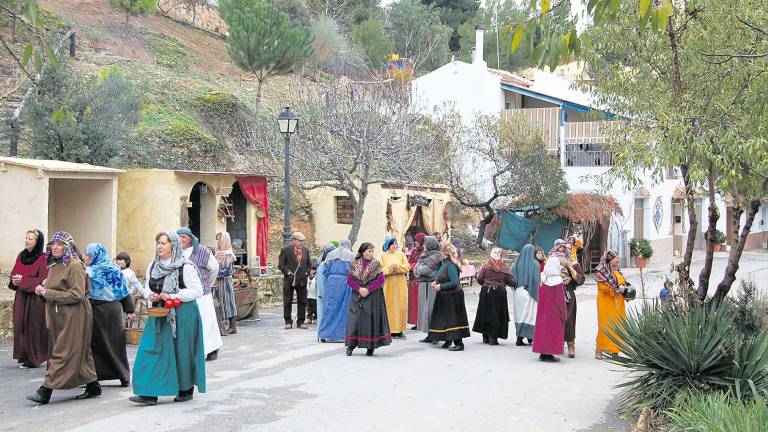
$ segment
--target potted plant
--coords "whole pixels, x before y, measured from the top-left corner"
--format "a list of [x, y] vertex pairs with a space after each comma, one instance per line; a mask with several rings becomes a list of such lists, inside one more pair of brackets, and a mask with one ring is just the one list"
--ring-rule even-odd
[[647, 264], [647, 260], [653, 256], [653, 250], [648, 240], [642, 239], [632, 239], [630, 242], [630, 254], [633, 258], [636, 266], [640, 268], [644, 268]]
[[723, 244], [725, 244], [726, 240], [726, 236], [722, 231], [718, 230], [716, 230], [714, 238], [714, 252], [720, 252], [721, 249]]

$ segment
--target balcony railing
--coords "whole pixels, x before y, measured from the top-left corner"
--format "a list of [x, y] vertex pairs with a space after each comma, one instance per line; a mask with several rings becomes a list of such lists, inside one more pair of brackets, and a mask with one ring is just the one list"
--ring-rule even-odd
[[[607, 126], [604, 122], [571, 122], [566, 124], [563, 133], [563, 142], [565, 146], [565, 158], [564, 165], [575, 167], [608, 166], [613, 165], [613, 153], [604, 147], [608, 139], [603, 129]], [[515, 109], [503, 110], [502, 119], [507, 120], [519, 115], [527, 120], [530, 124], [540, 126], [543, 133], [542, 138], [547, 149], [553, 154], [560, 154], [560, 107], [547, 108]]]

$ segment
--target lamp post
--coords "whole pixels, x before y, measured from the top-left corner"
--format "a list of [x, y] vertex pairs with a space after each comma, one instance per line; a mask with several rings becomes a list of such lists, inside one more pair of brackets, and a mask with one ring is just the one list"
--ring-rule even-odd
[[277, 118], [280, 131], [284, 136], [285, 141], [284, 148], [284, 246], [289, 244], [291, 236], [290, 203], [289, 148], [291, 135], [296, 131], [299, 118], [290, 109], [287, 105]]

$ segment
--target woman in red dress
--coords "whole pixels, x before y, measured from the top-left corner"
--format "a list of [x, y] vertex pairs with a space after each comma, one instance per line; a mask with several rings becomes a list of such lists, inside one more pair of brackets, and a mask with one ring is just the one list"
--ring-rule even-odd
[[13, 358], [19, 362], [22, 368], [36, 368], [48, 360], [48, 341], [49, 337], [45, 319], [45, 300], [35, 293], [35, 288], [43, 283], [47, 276], [48, 270], [46, 263], [44, 235], [40, 230], [33, 229], [26, 231], [25, 249], [20, 252], [11, 273], [9, 288], [16, 292], [14, 302], [13, 315], [14, 341]]

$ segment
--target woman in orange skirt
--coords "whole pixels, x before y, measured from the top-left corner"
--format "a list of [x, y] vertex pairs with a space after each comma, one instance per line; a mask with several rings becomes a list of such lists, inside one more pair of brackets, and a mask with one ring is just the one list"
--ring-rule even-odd
[[618, 354], [620, 350], [616, 343], [609, 338], [609, 334], [617, 338], [612, 326], [626, 319], [625, 302], [628, 301], [623, 294], [626, 289], [627, 283], [619, 268], [619, 258], [616, 252], [608, 251], [604, 255], [595, 272], [598, 290], [597, 298], [598, 330], [596, 341], [595, 357], [601, 360], [604, 352]]

